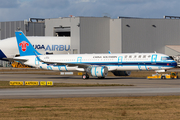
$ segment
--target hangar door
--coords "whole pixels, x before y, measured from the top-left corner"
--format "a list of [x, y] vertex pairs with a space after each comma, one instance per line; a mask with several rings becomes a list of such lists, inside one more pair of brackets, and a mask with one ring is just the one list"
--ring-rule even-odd
[[71, 31], [70, 27], [65, 27], [61, 26], [59, 27], [55, 27], [54, 30], [54, 34], [55, 36], [59, 36], [70, 37], [71, 35]]

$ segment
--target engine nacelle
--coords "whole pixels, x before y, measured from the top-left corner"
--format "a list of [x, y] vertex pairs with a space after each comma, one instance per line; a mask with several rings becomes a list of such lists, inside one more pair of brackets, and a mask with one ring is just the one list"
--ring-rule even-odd
[[116, 76], [129, 76], [131, 73], [131, 71], [113, 71], [112, 73]]
[[97, 77], [104, 77], [108, 75], [108, 68], [106, 66], [102, 66], [100, 67], [92, 67], [91, 70], [91, 75]]

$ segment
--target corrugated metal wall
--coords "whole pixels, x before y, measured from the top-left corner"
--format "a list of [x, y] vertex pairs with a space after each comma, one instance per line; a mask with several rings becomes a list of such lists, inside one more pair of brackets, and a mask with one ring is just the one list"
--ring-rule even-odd
[[91, 18], [85, 17], [81, 17], [80, 20], [80, 53], [108, 53], [108, 50], [110, 50], [110, 18], [97, 18], [89, 17]]
[[0, 39], [3, 39], [15, 36], [15, 31], [19, 29], [20, 30], [24, 31], [25, 30], [24, 27], [24, 21], [15, 21], [11, 22], [0, 22]]
[[157, 51], [155, 52], [165, 53], [165, 45], [180, 45], [180, 20], [174, 19], [127, 19], [123, 18], [122, 21], [122, 52], [126, 53], [131, 52], [152, 52]]
[[15, 36], [15, 32], [16, 30], [20, 30], [24, 32], [27, 36], [44, 36], [45, 34], [45, 32], [44, 23], [28, 22], [27, 26], [26, 24], [25, 26], [24, 21], [12, 21], [10, 22], [0, 22], [0, 39], [4, 39], [6, 38], [13, 37]]
[[79, 17], [75, 17], [70, 19], [71, 21], [71, 53], [76, 53], [77, 50], [77, 53], [80, 53], [80, 18]]
[[122, 51], [122, 31], [121, 22], [122, 24], [121, 19], [111, 19], [110, 22], [110, 51], [113, 53], [121, 53]]
[[26, 31], [26, 36], [45, 36], [45, 24], [43, 23], [32, 22], [28, 22], [28, 23], [29, 24], [25, 25]]

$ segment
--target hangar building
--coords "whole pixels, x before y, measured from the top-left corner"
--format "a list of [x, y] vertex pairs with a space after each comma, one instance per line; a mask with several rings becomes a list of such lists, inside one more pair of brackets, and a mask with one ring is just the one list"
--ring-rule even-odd
[[119, 17], [116, 19], [112, 19], [108, 17], [76, 17], [58, 18], [42, 19], [30, 18], [29, 21], [25, 20], [26, 21], [3, 22], [0, 22], [0, 39], [4, 39], [6, 38], [15, 36], [14, 33], [15, 30], [21, 30], [28, 36], [66, 36], [71, 38], [71, 54], [82, 53], [106, 53], [110, 50], [113, 53], [118, 53], [141, 52], [152, 52], [156, 51], [157, 52], [166, 54], [171, 56], [180, 54], [180, 21], [179, 17], [167, 16], [161, 19], [132, 18], [126, 17]]
[[113, 53], [118, 53], [151, 52], [155, 51], [159, 53], [163, 53], [171, 56], [180, 55], [180, 17], [170, 16], [166, 16], [160, 19], [137, 18], [123, 17], [119, 17], [116, 19], [112, 19], [108, 17], [76, 17], [72, 16], [72, 17], [41, 19], [35, 18], [31, 18], [27, 21], [0, 22], [0, 39], [4, 39], [6, 38], [15, 36], [14, 30], [21, 30], [28, 36], [63, 36], [71, 38], [71, 54], [84, 53], [106, 53], [110, 50]]
[[163, 19], [152, 19], [134, 18], [120, 17], [117, 19], [112, 19], [108, 17], [73, 17], [65, 18], [45, 19], [45, 36], [71, 36], [71, 53], [106, 53], [110, 50], [113, 53], [118, 53], [141, 52], [152, 52], [156, 51], [157, 52], [166, 54], [171, 56], [180, 54], [180, 19], [176, 17], [177, 18], [171, 19], [173, 18], [167, 16]]

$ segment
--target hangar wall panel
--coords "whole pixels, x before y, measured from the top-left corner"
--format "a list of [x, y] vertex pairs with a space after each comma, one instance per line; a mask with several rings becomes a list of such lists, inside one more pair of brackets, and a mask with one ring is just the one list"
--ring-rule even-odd
[[5, 22], [1, 22], [1, 39], [3, 39], [7, 38], [6, 35], [6, 29], [5, 25], [6, 23]]
[[92, 18], [94, 17], [86, 18], [81, 17], [80, 20], [80, 53], [107, 53], [110, 48], [110, 23], [110, 18]]
[[10, 22], [0, 22], [1, 26], [0, 24], [0, 35], [1, 33], [0, 39], [6, 39], [4, 38], [14, 37], [15, 36], [15, 32], [16, 30], [20, 30], [24, 31], [24, 21], [14, 21]]
[[15, 22], [11, 22], [11, 27], [9, 31], [12, 36], [15, 36], [15, 30], [16, 26], [15, 28]]
[[20, 29], [21, 31], [25, 31], [25, 28], [24, 21], [23, 21], [19, 23], [20, 25]]
[[122, 51], [122, 46], [121, 48], [122, 44], [122, 36], [121, 23], [121, 19], [111, 19], [110, 22], [110, 51], [113, 53], [121, 53]]
[[180, 20], [164, 19], [124, 19], [123, 17], [122, 22], [122, 32], [123, 36], [122, 40], [122, 52], [126, 53], [129, 52], [152, 52], [157, 51], [155, 52], [165, 53], [165, 45], [175, 45], [180, 44]]
[[26, 36], [45, 36], [45, 27], [44, 29], [45, 24], [43, 23], [32, 22], [28, 22], [27, 26], [26, 24], [25, 26], [26, 32]]
[[80, 52], [80, 25], [79, 27], [80, 23], [80, 19], [81, 18], [77, 17], [78, 18], [74, 17], [70, 19], [71, 21], [71, 53], [76, 53], [75, 51], [77, 50], [77, 53], [81, 53]]
[[6, 35], [4, 35], [8, 38], [11, 37], [10, 32], [8, 32], [10, 29], [10, 22], [6, 22], [5, 27], [6, 27], [5, 32]]
[[25, 35], [30, 36], [44, 36], [44, 23], [29, 22], [27, 26], [24, 23], [24, 21], [12, 21], [10, 22], [0, 22], [0, 39], [5, 39], [10, 37], [14, 37], [15, 36], [15, 32], [16, 30], [20, 30], [24, 32]]

